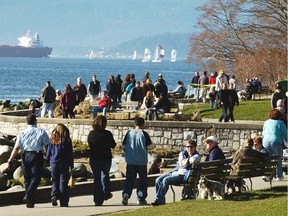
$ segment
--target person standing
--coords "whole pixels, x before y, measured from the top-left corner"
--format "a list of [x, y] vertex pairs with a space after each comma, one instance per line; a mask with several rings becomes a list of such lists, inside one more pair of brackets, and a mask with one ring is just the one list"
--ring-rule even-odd
[[223, 119], [225, 123], [229, 121], [229, 112], [231, 109], [230, 95], [230, 91], [226, 88], [228, 87], [226, 83], [223, 83], [222, 85], [222, 89], [217, 93], [218, 105], [219, 103], [222, 108], [222, 113], [218, 120], [220, 122], [222, 122]]
[[54, 118], [53, 110], [54, 108], [54, 104], [56, 96], [56, 92], [54, 88], [51, 86], [51, 82], [50, 81], [46, 81], [46, 85], [41, 91], [41, 99], [43, 103], [41, 110], [41, 118], [45, 118], [44, 117], [47, 111], [48, 113], [49, 118]]
[[96, 206], [102, 206], [103, 202], [111, 198], [112, 198], [109, 173], [112, 161], [112, 156], [111, 149], [115, 148], [116, 143], [111, 132], [106, 130], [107, 124], [107, 120], [105, 116], [97, 116], [93, 122], [93, 130], [90, 131], [88, 135], [88, 143], [90, 150], [90, 154], [89, 163], [93, 173], [94, 184], [93, 195], [93, 199]]
[[20, 132], [17, 136], [16, 142], [11, 154], [8, 160], [8, 164], [10, 167], [13, 163], [13, 160], [17, 155], [20, 149], [22, 152], [22, 164], [24, 179], [25, 195], [23, 201], [26, 205], [27, 208], [34, 208], [35, 201], [34, 200], [34, 194], [40, 182], [41, 178], [42, 169], [44, 164], [43, 151], [44, 147], [50, 143], [49, 135], [42, 129], [37, 127], [37, 120], [35, 114], [28, 114], [26, 118], [27, 124], [28, 124], [27, 128]]
[[229, 90], [230, 104], [230, 108], [228, 116], [228, 120], [231, 120], [231, 122], [235, 123], [234, 114], [233, 115], [234, 107], [235, 105], [239, 106], [239, 99], [236, 91], [233, 84], [229, 84], [230, 89]]
[[69, 130], [66, 126], [62, 124], [58, 124], [54, 129], [51, 134], [50, 139], [51, 142], [48, 146], [46, 154], [46, 160], [50, 162], [51, 169], [52, 181], [51, 201], [53, 206], [57, 206], [57, 200], [60, 199], [60, 207], [69, 207], [69, 193], [68, 182], [70, 177], [69, 173], [69, 169], [73, 169], [74, 166], [73, 161], [73, 150], [72, 143]]
[[193, 78], [192, 77], [191, 84], [194, 90], [194, 97], [196, 100], [196, 102], [199, 102], [199, 90], [200, 92], [199, 83], [198, 85], [199, 78], [200, 76], [198, 71], [196, 71]]
[[152, 142], [148, 133], [144, 131], [145, 123], [144, 119], [140, 117], [136, 117], [134, 121], [134, 129], [128, 131], [126, 134], [122, 144], [125, 154], [125, 160], [127, 164], [126, 167], [126, 180], [124, 184], [124, 189], [122, 193], [122, 204], [127, 205], [130, 197], [132, 193], [134, 182], [136, 179], [138, 173], [139, 176], [139, 180], [136, 193], [138, 201], [137, 204], [139, 205], [143, 205], [147, 204], [146, 198], [147, 196], [147, 170], [148, 154], [147, 149], [153, 147]]
[[92, 80], [89, 84], [88, 87], [88, 91], [90, 95], [90, 98], [92, 102], [96, 100], [97, 100], [99, 94], [101, 90], [101, 86], [99, 81], [95, 78], [97, 78], [95, 74], [92, 76]]
[[81, 77], [78, 77], [77, 80], [77, 82], [73, 89], [74, 92], [76, 96], [76, 104], [74, 105], [77, 105], [83, 101], [84, 101], [87, 94], [87, 90], [85, 84], [82, 83], [82, 81]]
[[119, 73], [116, 77], [115, 81], [116, 83], [116, 102], [122, 102], [122, 93], [123, 93], [121, 89], [122, 83], [123, 82], [121, 78], [121, 76]]
[[225, 82], [228, 87], [228, 81], [227, 77], [222, 69], [221, 71], [220, 69], [219, 74], [216, 78], [215, 89], [217, 92], [221, 90], [223, 82], [224, 84]]
[[73, 119], [75, 118], [74, 110], [76, 102], [76, 98], [75, 94], [70, 85], [71, 84], [66, 84], [65, 87], [66, 88], [63, 94], [61, 99], [60, 106], [62, 108], [63, 112], [63, 118], [68, 118], [68, 114], [70, 118]]
[[206, 103], [207, 89], [208, 89], [207, 85], [209, 84], [209, 79], [207, 75], [207, 71], [205, 71], [204, 70], [203, 75], [200, 76], [198, 82], [199, 85], [200, 83], [200, 94], [199, 98], [202, 98], [203, 103]]
[[[165, 204], [165, 195], [169, 189], [169, 185], [178, 185], [182, 183], [187, 182], [191, 171], [192, 170], [192, 166], [190, 165], [200, 163], [201, 157], [201, 156], [198, 151], [196, 151], [197, 144], [195, 140], [189, 140], [186, 145], [186, 150], [180, 152], [178, 159], [177, 167], [176, 167], [168, 173], [162, 175], [156, 179], [155, 184], [156, 188], [156, 192], [155, 201], [150, 204], [153, 206], [157, 206]], [[193, 199], [194, 195], [190, 193], [183, 199]], [[190, 187], [184, 188], [185, 193], [186, 195], [188, 191]]]
[[111, 75], [108, 79], [106, 86], [107, 93], [111, 100], [111, 102], [116, 102], [116, 93], [117, 85], [115, 79], [114, 80], [114, 75]]
[[276, 180], [280, 181], [283, 180], [282, 161], [283, 149], [282, 145], [284, 140], [287, 144], [287, 129], [284, 123], [281, 119], [281, 114], [279, 110], [274, 108], [270, 111], [268, 117], [270, 118], [264, 122], [262, 136], [263, 134], [263, 145], [268, 151], [270, 155], [280, 155], [277, 166], [276, 172], [276, 176], [277, 176]]

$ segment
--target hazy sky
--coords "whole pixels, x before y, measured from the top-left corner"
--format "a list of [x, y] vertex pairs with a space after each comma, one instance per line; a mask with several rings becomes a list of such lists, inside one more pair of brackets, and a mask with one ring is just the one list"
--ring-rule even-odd
[[75, 46], [89, 46], [92, 44], [101, 44], [101, 46], [114, 46], [120, 43], [142, 36], [146, 36], [169, 32], [180, 32], [191, 33], [198, 30], [194, 28], [199, 13], [195, 8], [209, 0], [0, 0], [0, 44], [18, 44], [17, 38], [25, 34], [30, 29], [32, 33], [38, 32], [45, 45], [56, 47]]

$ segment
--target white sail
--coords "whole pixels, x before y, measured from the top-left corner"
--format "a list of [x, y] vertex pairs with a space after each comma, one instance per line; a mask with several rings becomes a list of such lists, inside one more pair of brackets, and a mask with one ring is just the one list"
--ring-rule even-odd
[[137, 57], [137, 53], [135, 49], [133, 55], [132, 59], [135, 60]]
[[152, 62], [161, 62], [161, 59], [164, 58], [164, 54], [165, 54], [163, 47], [161, 45], [157, 45], [155, 49], [153, 61], [152, 59]]
[[176, 61], [177, 53], [177, 52], [174, 48], [171, 52], [171, 59], [170, 60], [171, 62], [175, 62]]
[[89, 55], [89, 59], [93, 59], [94, 57], [94, 52], [95, 51], [91, 50]]
[[147, 48], [145, 48], [144, 53], [144, 59], [143, 57], [142, 62], [149, 62], [151, 58], [151, 51]]

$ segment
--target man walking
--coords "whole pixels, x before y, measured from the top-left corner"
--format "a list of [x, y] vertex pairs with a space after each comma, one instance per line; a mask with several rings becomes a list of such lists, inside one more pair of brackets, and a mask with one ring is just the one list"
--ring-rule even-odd
[[13, 160], [17, 155], [21, 148], [22, 154], [22, 165], [24, 177], [25, 195], [23, 200], [26, 204], [26, 208], [34, 208], [34, 194], [40, 182], [41, 178], [42, 169], [44, 164], [43, 151], [44, 147], [50, 143], [49, 136], [43, 129], [37, 128], [37, 120], [35, 114], [28, 114], [26, 118], [27, 123], [28, 127], [19, 133], [13, 150], [8, 161], [9, 166], [13, 165]]
[[46, 86], [42, 89], [41, 93], [41, 97], [43, 104], [41, 110], [41, 117], [42, 119], [45, 115], [47, 111], [48, 113], [49, 118], [54, 118], [53, 110], [54, 108], [54, 104], [56, 96], [56, 92], [54, 88], [51, 85], [50, 81], [46, 81]]
[[125, 154], [125, 159], [127, 164], [126, 167], [126, 180], [124, 185], [124, 189], [122, 193], [122, 204], [127, 205], [133, 189], [134, 182], [138, 173], [139, 176], [139, 180], [137, 189], [137, 193], [138, 205], [143, 205], [147, 204], [146, 198], [147, 196], [147, 164], [148, 160], [147, 149], [152, 147], [152, 143], [149, 134], [144, 130], [144, 119], [140, 117], [136, 117], [134, 123], [134, 129], [128, 131], [126, 134], [122, 144]]

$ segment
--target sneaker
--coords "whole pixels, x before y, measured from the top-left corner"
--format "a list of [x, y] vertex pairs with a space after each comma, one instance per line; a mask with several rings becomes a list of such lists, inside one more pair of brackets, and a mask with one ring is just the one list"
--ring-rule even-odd
[[33, 201], [26, 196], [24, 196], [23, 201], [26, 205], [27, 208], [34, 208], [34, 204]]
[[57, 201], [57, 197], [55, 196], [54, 196], [51, 198], [52, 206], [57, 206], [58, 205]]
[[283, 176], [276, 178], [276, 181], [282, 181], [284, 178], [284, 176]]
[[128, 194], [124, 194], [122, 198], [122, 203], [123, 205], [127, 205], [128, 203], [129, 195]]
[[153, 206], [157, 206], [162, 205], [162, 204], [156, 201], [155, 201], [150, 204]]
[[266, 182], [270, 182], [272, 180], [270, 176], [264, 176], [263, 175], [262, 180]]
[[139, 200], [138, 202], [137, 200], [137, 205], [147, 205], [147, 201], [145, 200]]
[[194, 199], [194, 196], [190, 195], [189, 195], [185, 196], [185, 197], [181, 199], [181, 201], [186, 200], [190, 200]]

